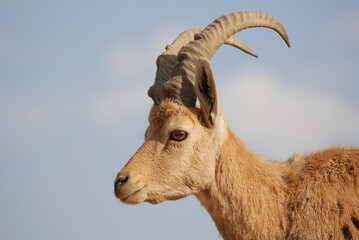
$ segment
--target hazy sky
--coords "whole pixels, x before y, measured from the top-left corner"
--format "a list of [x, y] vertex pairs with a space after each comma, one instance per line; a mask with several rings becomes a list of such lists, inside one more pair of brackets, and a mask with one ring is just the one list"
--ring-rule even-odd
[[275, 160], [284, 160], [295, 153], [299, 154], [333, 145], [359, 145], [359, 0], [318, 1], [192, 1], [80, 1], [76, 0], [48, 1], [0, 0], [0, 240], [109, 239], [221, 239], [209, 215], [194, 197], [153, 205], [147, 203], [131, 206], [120, 203], [113, 195], [113, 183], [115, 176], [142, 143], [151, 101], [147, 96], [147, 89], [154, 81], [156, 57], [183, 31], [192, 28], [202, 28], [221, 15], [237, 11], [261, 11], [271, 14], [280, 20], [287, 30], [293, 47], [288, 48], [276, 33], [267, 29], [250, 29], [236, 34], [260, 56], [256, 59], [228, 46], [222, 46], [211, 61], [219, 88], [219, 97], [233, 131], [254, 151]]

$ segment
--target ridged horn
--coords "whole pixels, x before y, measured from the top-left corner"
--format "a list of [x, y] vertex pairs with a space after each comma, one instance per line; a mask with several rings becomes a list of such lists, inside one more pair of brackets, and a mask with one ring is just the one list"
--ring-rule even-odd
[[196, 102], [196, 97], [194, 89], [194, 78], [196, 63], [200, 57], [204, 57], [210, 60], [222, 44], [228, 39], [236, 33], [247, 28], [264, 27], [274, 30], [280, 35], [290, 48], [290, 44], [288, 36], [284, 28], [278, 20], [272, 16], [261, 12], [238, 12], [225, 15], [217, 19], [209, 25], [202, 31], [194, 35], [194, 40], [185, 45], [178, 53], [178, 62], [172, 73], [171, 80], [164, 83], [162, 91], [163, 95], [167, 98], [170, 98], [179, 104], [182, 104], [189, 107], [194, 107]]
[[187, 30], [182, 33], [175, 39], [171, 45], [166, 45], [166, 51], [161, 54], [157, 59], [156, 63], [157, 67], [157, 70], [154, 84], [149, 88], [148, 92], [148, 96], [152, 98], [155, 104], [159, 104], [163, 101], [164, 97], [161, 90], [162, 87], [165, 82], [170, 79], [173, 69], [177, 62], [177, 56], [180, 49], [185, 45], [194, 39], [194, 34], [201, 32], [195, 28], [191, 30]]
[[[204, 29], [192, 29], [183, 32], [175, 39], [171, 45], [166, 45], [166, 52], [164, 52], [158, 57], [156, 62], [157, 70], [154, 84], [150, 87], [148, 91], [148, 95], [152, 98], [155, 104], [158, 104], [163, 101], [164, 97], [162, 93], [162, 88], [163, 84], [171, 78], [171, 74], [174, 68], [177, 63], [177, 57], [178, 53], [183, 46], [194, 40], [195, 34], [200, 33]], [[231, 38], [225, 40], [224, 44], [230, 45], [239, 49], [246, 53], [256, 57], [258, 56], [247, 46], [239, 39], [234, 36], [229, 37]]]

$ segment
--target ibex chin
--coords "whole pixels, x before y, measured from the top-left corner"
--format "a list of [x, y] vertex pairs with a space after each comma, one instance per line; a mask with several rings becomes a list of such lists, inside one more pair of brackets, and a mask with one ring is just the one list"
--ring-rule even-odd
[[[148, 92], [154, 103], [149, 115], [149, 126], [145, 134], [145, 142], [116, 177], [114, 188], [115, 195], [123, 202], [129, 204], [137, 204], [145, 201], [153, 204], [182, 198], [194, 194], [212, 217], [223, 239], [359, 239], [359, 147], [335, 147], [302, 156], [294, 156], [284, 163], [269, 160], [252, 152], [229, 130], [225, 114], [220, 105], [214, 75], [209, 61], [223, 43], [234, 46], [250, 54], [255, 55], [243, 42], [233, 36], [236, 32], [253, 27], [265, 27], [275, 30], [290, 47], [289, 39], [284, 28], [278, 20], [267, 14], [255, 12], [237, 12], [220, 17], [204, 29], [194, 29], [182, 33], [157, 59], [157, 71], [154, 84]], [[199, 106], [195, 104], [198, 98]]]

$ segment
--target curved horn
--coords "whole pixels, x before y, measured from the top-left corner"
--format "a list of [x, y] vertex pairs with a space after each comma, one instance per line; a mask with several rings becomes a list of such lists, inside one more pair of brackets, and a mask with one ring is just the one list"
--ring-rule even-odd
[[[204, 29], [192, 29], [183, 32], [175, 39], [171, 45], [166, 45], [166, 52], [164, 52], [158, 57], [156, 62], [157, 70], [155, 79], [155, 83], [150, 87], [148, 91], [148, 95], [152, 98], [155, 104], [158, 104], [163, 101], [164, 97], [161, 90], [164, 83], [171, 78], [171, 74], [177, 62], [177, 57], [178, 53], [183, 46], [194, 40], [195, 34], [200, 33]], [[224, 43], [230, 45], [239, 49], [246, 53], [256, 57], [258, 56], [247, 46], [239, 39], [234, 36], [229, 37], [231, 38], [225, 40]]]
[[270, 15], [258, 12], [238, 12], [225, 15], [217, 19], [209, 25], [201, 32], [195, 35], [195, 40], [190, 42], [183, 47], [178, 54], [178, 62], [173, 71], [171, 80], [165, 83], [162, 92], [166, 97], [173, 99], [178, 103], [190, 107], [194, 107], [196, 102], [196, 97], [194, 89], [194, 77], [196, 64], [200, 56], [210, 60], [222, 44], [233, 35], [238, 32], [247, 28], [260, 27], [265, 27], [275, 30], [283, 39], [290, 48], [289, 38], [284, 28], [278, 20]]

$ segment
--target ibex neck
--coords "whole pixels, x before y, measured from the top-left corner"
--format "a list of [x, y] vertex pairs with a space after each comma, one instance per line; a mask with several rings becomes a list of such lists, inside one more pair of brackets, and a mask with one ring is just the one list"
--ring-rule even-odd
[[215, 180], [212, 185], [206, 190], [196, 195], [212, 217], [219, 231], [224, 239], [279, 239], [284, 237], [287, 226], [286, 201], [286, 193], [285, 184], [282, 178], [284, 170], [283, 163], [273, 162], [259, 156], [252, 152], [237, 138], [229, 130], [229, 136], [223, 147], [216, 166]]

